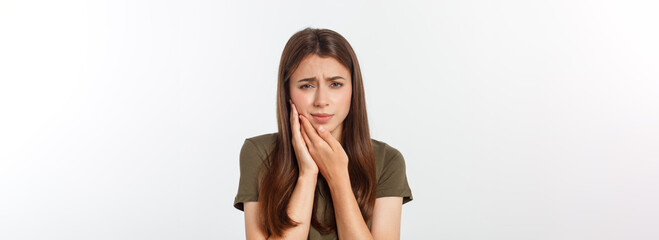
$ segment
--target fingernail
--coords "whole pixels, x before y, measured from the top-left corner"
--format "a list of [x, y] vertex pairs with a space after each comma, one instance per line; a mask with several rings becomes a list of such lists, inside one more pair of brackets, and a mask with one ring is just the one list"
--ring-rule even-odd
[[319, 127], [319, 132], [321, 132], [321, 133], [325, 131], [324, 127], [322, 126]]

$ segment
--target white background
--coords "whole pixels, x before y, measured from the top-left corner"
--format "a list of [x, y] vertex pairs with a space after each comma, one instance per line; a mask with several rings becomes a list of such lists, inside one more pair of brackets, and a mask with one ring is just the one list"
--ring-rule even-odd
[[659, 7], [655, 1], [419, 1], [382, 2], [306, 1], [289, 2], [155, 1], [1, 1], [0, 6], [0, 239], [239, 239], [244, 237], [243, 214], [232, 206], [238, 183], [238, 155], [245, 138], [276, 131], [275, 98], [277, 69], [282, 48], [291, 35], [307, 26], [333, 29], [347, 38], [357, 53], [363, 72], [372, 137], [398, 148], [406, 159], [408, 179], [415, 199], [403, 207], [401, 239], [659, 239], [659, 26]]

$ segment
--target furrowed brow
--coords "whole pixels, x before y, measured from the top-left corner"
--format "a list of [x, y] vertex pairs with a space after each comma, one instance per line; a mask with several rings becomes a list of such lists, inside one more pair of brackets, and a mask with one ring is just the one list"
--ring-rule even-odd
[[297, 81], [300, 82], [306, 82], [304, 81], [309, 82], [315, 82], [316, 80], [316, 78], [315, 77], [311, 77], [309, 78], [305, 78]]
[[334, 80], [341, 79], [346, 80], [342, 77], [340, 76], [334, 76], [326, 79], [330, 80]]
[[[306, 78], [298, 80], [297, 82], [316, 82], [317, 80], [317, 78], [315, 77], [308, 77], [310, 78]], [[334, 80], [341, 79], [346, 80], [341, 76], [335, 76], [331, 77], [325, 79], [331, 81]]]

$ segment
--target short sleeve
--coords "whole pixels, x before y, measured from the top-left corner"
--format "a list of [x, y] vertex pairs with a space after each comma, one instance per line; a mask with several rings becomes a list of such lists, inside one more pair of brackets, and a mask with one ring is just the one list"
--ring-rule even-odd
[[257, 148], [253, 141], [246, 139], [241, 149], [239, 158], [240, 162], [240, 177], [238, 190], [234, 200], [234, 207], [239, 210], [244, 211], [243, 206], [244, 208], [243, 202], [258, 201], [258, 175], [265, 155]]
[[410, 187], [409, 186], [406, 175], [406, 170], [405, 161], [401, 153], [393, 147], [387, 146], [388, 148], [386, 151], [384, 166], [382, 173], [378, 181], [378, 185], [377, 189], [376, 198], [391, 196], [399, 196], [403, 197], [403, 205], [413, 199]]

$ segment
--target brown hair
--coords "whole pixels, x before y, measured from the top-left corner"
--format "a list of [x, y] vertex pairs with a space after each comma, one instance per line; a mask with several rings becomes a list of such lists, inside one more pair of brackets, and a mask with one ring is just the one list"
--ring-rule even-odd
[[[342, 145], [349, 159], [348, 167], [351, 185], [364, 220], [369, 223], [371, 217], [376, 195], [376, 182], [374, 156], [369, 130], [361, 72], [355, 53], [346, 39], [339, 34], [331, 30], [306, 28], [294, 34], [288, 41], [284, 48], [280, 61], [277, 90], [277, 110], [278, 132], [274, 148], [265, 162], [259, 186], [259, 201], [261, 205], [261, 223], [267, 235], [281, 236], [284, 230], [297, 225], [287, 214], [287, 206], [297, 181], [299, 174], [298, 166], [291, 140], [290, 113], [291, 109], [288, 101], [290, 97], [288, 81], [290, 77], [304, 57], [315, 53], [321, 57], [333, 57], [350, 70], [352, 78], [352, 95], [349, 112], [343, 122]], [[329, 222], [317, 219], [317, 201], [314, 197], [311, 225], [322, 233], [328, 233], [336, 230], [336, 220], [333, 213], [327, 214]], [[320, 174], [318, 184], [323, 184], [327, 189], [327, 183]], [[332, 204], [330, 195], [327, 203]], [[318, 186], [315, 191], [319, 191]]]

